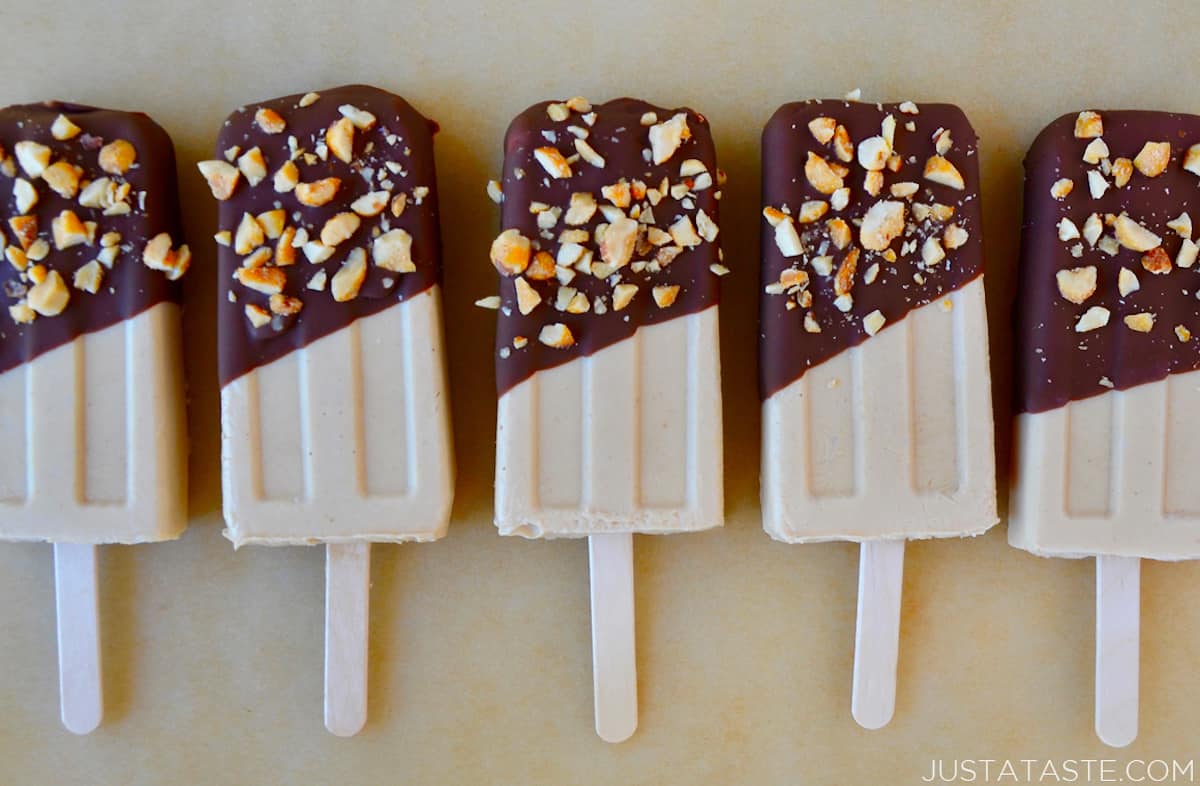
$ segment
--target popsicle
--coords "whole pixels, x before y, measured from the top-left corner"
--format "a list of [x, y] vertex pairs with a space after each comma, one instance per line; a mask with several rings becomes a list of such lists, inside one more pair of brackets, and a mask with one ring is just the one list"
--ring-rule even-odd
[[1200, 343], [1191, 338], [1200, 325], [1200, 282], [1195, 269], [1197, 250], [1190, 213], [1200, 211], [1200, 116], [1140, 111], [1086, 111], [1062, 116], [1041, 132], [1026, 157], [1025, 214], [1016, 308], [1015, 471], [1011, 493], [1009, 543], [1042, 556], [1097, 557], [1096, 732], [1108, 745], [1129, 744], [1137, 734], [1139, 597], [1139, 559], [1178, 560], [1200, 558], [1200, 488], [1189, 475], [1200, 455], [1190, 431], [1192, 407], [1200, 402]]
[[0, 284], [6, 308], [0, 326], [0, 440], [7, 448], [0, 457], [0, 540], [53, 542], [55, 551], [61, 708], [64, 725], [75, 733], [91, 732], [103, 715], [97, 610], [96, 545], [156, 542], [177, 538], [186, 527], [187, 447], [181, 341], [179, 280], [190, 264], [190, 251], [181, 241], [173, 146], [165, 131], [145, 115], [49, 101], [0, 109], [0, 190], [2, 205]]
[[852, 710], [860, 725], [875, 729], [889, 722], [894, 710], [903, 555], [905, 539], [977, 535], [996, 523], [993, 434], [982, 267], [977, 138], [962, 111], [948, 104], [877, 104], [829, 100], [786, 104], [772, 116], [763, 133], [763, 195], [760, 378], [763, 406], [762, 505], [765, 531], [787, 544], [839, 540], [860, 542], [859, 600]]
[[691, 109], [669, 109], [626, 98], [594, 106], [582, 98], [536, 104], [517, 116], [506, 133], [503, 181], [489, 187], [502, 206], [502, 230], [491, 247], [491, 259], [501, 274], [496, 355], [498, 415], [495, 523], [502, 534], [534, 538], [589, 537], [592, 584], [593, 657], [597, 732], [610, 743], [627, 739], [637, 726], [636, 675], [633, 629], [632, 534], [698, 531], [723, 524], [721, 404], [717, 309], [718, 278], [725, 273], [717, 240], [721, 177], [706, 119]]
[[347, 737], [365, 724], [370, 542], [434, 541], [446, 533], [452, 499], [454, 472], [441, 333], [440, 246], [432, 137], [437, 127], [399, 97], [369, 86], [353, 85], [250, 104], [235, 111], [221, 128], [217, 159], [198, 164], [219, 203], [219, 364], [222, 406], [222, 469], [226, 534], [235, 546], [327, 544], [325, 723], [331, 732]]

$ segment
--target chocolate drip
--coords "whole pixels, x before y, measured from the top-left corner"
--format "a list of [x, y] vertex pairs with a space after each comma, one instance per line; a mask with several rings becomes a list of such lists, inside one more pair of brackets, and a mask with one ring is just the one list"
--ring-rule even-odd
[[[251, 104], [232, 113], [224, 124], [217, 143], [217, 158], [224, 160], [227, 150], [236, 146], [241, 154], [258, 146], [266, 161], [267, 176], [254, 187], [242, 176], [231, 198], [220, 202], [219, 227], [235, 235], [243, 213], [255, 215], [283, 207], [287, 226], [305, 229], [310, 239], [317, 240], [326, 221], [368, 193], [386, 190], [394, 197], [404, 193], [406, 202], [402, 214], [395, 217], [390, 201], [378, 217], [364, 217], [351, 237], [337, 245], [328, 259], [314, 265], [298, 247], [294, 264], [278, 268], [287, 274], [282, 294], [301, 300], [304, 307], [294, 316], [275, 316], [264, 326], [254, 327], [244, 313], [248, 303], [268, 309], [268, 296], [249, 288], [232, 278], [244, 261], [232, 245], [219, 248], [219, 372], [222, 385], [353, 323], [416, 296], [440, 281], [440, 238], [438, 228], [437, 192], [432, 140], [438, 127], [398, 96], [363, 84], [323, 90], [313, 104], [300, 106], [303, 93]], [[343, 105], [373, 113], [377, 122], [370, 130], [355, 129], [351, 164], [344, 163], [330, 150], [323, 159], [316, 154], [324, 145], [326, 129], [341, 118]], [[302, 205], [295, 190], [276, 192], [273, 183], [274, 175], [287, 160], [294, 160], [302, 184], [336, 176], [342, 182], [332, 201], [317, 207]], [[377, 233], [399, 228], [411, 234], [414, 271], [399, 273], [381, 268], [372, 262], [372, 242]], [[335, 275], [355, 248], [367, 253], [367, 275], [356, 298], [335, 302], [330, 287]], [[281, 133], [268, 133], [256, 123], [256, 113], [263, 108], [279, 113], [287, 125]], [[327, 280], [322, 291], [308, 288], [318, 271], [323, 271]], [[290, 137], [305, 152], [295, 155], [289, 145]], [[265, 246], [274, 248], [275, 240], [268, 239]]]
[[[560, 248], [559, 235], [565, 229], [586, 229], [591, 240], [584, 245], [594, 250], [596, 227], [607, 221], [600, 210], [580, 227], [567, 227], [561, 219], [544, 236], [530, 205], [538, 202], [567, 211], [574, 193], [590, 193], [599, 205], [611, 204], [602, 194], [602, 188], [625, 181], [639, 180], [656, 189], [666, 177], [672, 185], [682, 182], [681, 163], [690, 158], [700, 161], [714, 182], [710, 187], [676, 198], [668, 193], [651, 209], [657, 226], [663, 230], [686, 213], [694, 222], [700, 209], [716, 222], [719, 189], [715, 150], [706, 118], [687, 108], [668, 109], [630, 98], [620, 98], [590, 108], [595, 121], [589, 126], [584, 113], [572, 112], [565, 120], [553, 121], [547, 113], [550, 102], [536, 104], [515, 117], [506, 132], [501, 225], [505, 229], [515, 229], [534, 242], [534, 247], [557, 257]], [[616, 273], [622, 283], [637, 285], [638, 291], [628, 306], [619, 311], [612, 308], [612, 280], [579, 273], [568, 283], [594, 305], [585, 313], [571, 313], [555, 308], [558, 280], [527, 281], [542, 297], [542, 303], [526, 316], [518, 310], [514, 276], [500, 276], [501, 313], [498, 320], [496, 379], [500, 396], [535, 373], [591, 354], [633, 335], [637, 328], [681, 317], [718, 304], [719, 282], [709, 267], [719, 262], [719, 245], [706, 241], [685, 250], [659, 270], [623, 267]], [[654, 113], [656, 123], [667, 121], [678, 113], [686, 113], [690, 135], [666, 162], [655, 165], [649, 157], [649, 127], [642, 122], [646, 113]], [[571, 177], [552, 179], [534, 157], [534, 149], [551, 146], [568, 157], [576, 154], [571, 126], [586, 130], [586, 142], [605, 160], [602, 168], [581, 159], [571, 164]], [[554, 323], [566, 324], [576, 342], [568, 348], [555, 348], [538, 342], [542, 326]], [[651, 294], [653, 287], [679, 285], [678, 296], [671, 306], [659, 308]], [[599, 297], [607, 306], [605, 313], [597, 313], [594, 304]]]
[[[1134, 169], [1127, 185], [1116, 188], [1113, 175], [1104, 177], [1109, 186], [1099, 198], [1091, 197], [1087, 171], [1101, 171], [1102, 165], [1085, 163], [1082, 155], [1092, 139], [1073, 136], [1077, 114], [1064, 115], [1042, 130], [1025, 158], [1026, 181], [1018, 296], [1015, 306], [1015, 405], [1017, 412], [1041, 412], [1114, 389], [1125, 389], [1200, 368], [1200, 338], [1190, 338], [1191, 331], [1200, 331], [1200, 268], [1185, 269], [1174, 266], [1165, 274], [1153, 274], [1142, 265], [1143, 252], [1117, 245], [1113, 256], [1083, 238], [1060, 240], [1058, 223], [1067, 217], [1081, 230], [1090, 214], [1118, 216], [1123, 213], [1161, 238], [1166, 258], [1174, 262], [1185, 239], [1165, 225], [1186, 211], [1200, 221], [1200, 177], [1182, 168], [1189, 147], [1200, 142], [1200, 116], [1144, 111], [1100, 111], [1109, 162], [1122, 158], [1134, 160], [1147, 142], [1169, 142], [1171, 157], [1163, 173], [1151, 178]], [[1095, 293], [1079, 304], [1068, 301], [1060, 292], [1055, 278], [1059, 271], [1094, 265], [1097, 271]], [[1074, 329], [1081, 316], [1094, 306], [1109, 310], [1107, 325], [1081, 333]], [[1147, 332], [1132, 330], [1123, 319], [1134, 314], [1153, 314], [1153, 327]], [[1137, 277], [1139, 288], [1122, 297], [1117, 280], [1123, 267]], [[1073, 189], [1061, 201], [1050, 194], [1053, 185], [1063, 178], [1073, 181]], [[1105, 223], [1103, 235], [1111, 238], [1114, 229]]]
[[[764, 292], [760, 297], [760, 394], [764, 400], [801, 377], [809, 369], [870, 338], [863, 319], [878, 310], [885, 320], [883, 330], [901, 321], [906, 314], [966, 285], [983, 273], [977, 137], [960, 108], [945, 104], [919, 104], [915, 113], [901, 111], [900, 104], [877, 104], [827, 100], [785, 104], [772, 117], [763, 131], [763, 204], [776, 208], [785, 206], [797, 217], [803, 202], [832, 199], [819, 191], [806, 179], [805, 164], [810, 152], [840, 164], [831, 145], [819, 142], [809, 128], [810, 121], [826, 116], [845, 128], [856, 149], [853, 161], [843, 163], [851, 172], [843, 179], [850, 192], [847, 206], [840, 211], [830, 209], [815, 222], [796, 225], [806, 251], [800, 257], [785, 257], [776, 243], [774, 226], [763, 219], [761, 285], [771, 285], [789, 268], [806, 272], [812, 307], [800, 308], [792, 298]], [[894, 262], [862, 247], [858, 223], [871, 206], [886, 199], [905, 203], [907, 227], [888, 247], [898, 255]], [[864, 190], [865, 168], [858, 163], [857, 149], [862, 140], [881, 135], [881, 124], [889, 113], [896, 121], [894, 149], [901, 157], [898, 170], [883, 169], [884, 186], [877, 197]], [[814, 270], [812, 258], [832, 254], [834, 271], [853, 247], [860, 250], [851, 291], [854, 303], [845, 313], [836, 306], [835, 276]], [[937, 153], [934, 134], [940, 129], [949, 130], [952, 146], [944, 155], [961, 174], [965, 187], [960, 190], [924, 178], [926, 161]], [[945, 246], [945, 259], [934, 266], [923, 264], [921, 246], [928, 237], [940, 238], [951, 223], [968, 232], [964, 244], [955, 250]], [[832, 247], [826, 222], [839, 217], [850, 225], [852, 241], [845, 250]], [[953, 206], [953, 215], [945, 220], [913, 221], [913, 204]], [[898, 183], [916, 183], [919, 189], [910, 197], [893, 196], [889, 189]], [[806, 331], [805, 318], [810, 312], [821, 332]], [[876, 262], [879, 268], [875, 280], [867, 284], [867, 273]]]
[[[137, 315], [162, 301], [180, 302], [180, 285], [142, 263], [142, 251], [148, 240], [165, 231], [176, 245], [182, 240], [179, 215], [174, 149], [166, 132], [145, 114], [95, 108], [78, 104], [52, 101], [43, 103], [12, 106], [0, 110], [0, 144], [11, 163], [0, 171], [0, 228], [8, 245], [21, 248], [8, 220], [19, 215], [13, 188], [16, 177], [29, 181], [37, 192], [38, 202], [25, 214], [37, 217], [38, 237], [50, 244], [48, 253], [41, 261], [28, 261], [60, 274], [71, 294], [65, 310], [54, 316], [41, 316], [23, 325], [11, 319], [7, 309], [21, 301], [32, 282], [22, 280], [20, 270], [0, 258], [0, 285], [4, 306], [0, 311], [0, 374], [88, 333], [96, 332]], [[51, 162], [64, 161], [81, 167], [80, 184], [103, 177], [130, 184], [130, 211], [124, 215], [103, 216], [103, 209], [82, 207], [77, 199], [64, 198], [40, 179], [31, 178], [15, 161], [14, 151], [17, 142], [32, 141], [51, 148]], [[110, 270], [106, 268], [100, 289], [93, 295], [72, 286], [75, 271], [98, 257], [101, 236], [108, 232], [120, 232], [120, 252]], [[65, 210], [73, 211], [81, 221], [96, 221], [95, 241], [58, 250], [52, 238], [52, 221]], [[104, 172], [98, 164], [100, 148], [118, 138], [130, 142], [137, 153], [135, 165], [119, 176]], [[51, 126], [61, 113], [82, 130], [73, 138], [59, 142], [51, 133]]]

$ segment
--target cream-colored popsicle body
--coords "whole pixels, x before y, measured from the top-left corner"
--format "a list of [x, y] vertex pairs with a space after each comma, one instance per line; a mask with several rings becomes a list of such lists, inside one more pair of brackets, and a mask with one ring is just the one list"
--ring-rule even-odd
[[436, 286], [397, 305], [367, 317], [232, 381], [222, 389], [222, 462], [226, 535], [237, 547], [248, 543], [274, 545], [329, 543], [431, 541], [446, 534], [453, 494], [454, 467], [443, 357], [440, 294]]
[[1112, 391], [1045, 412], [1020, 414], [1016, 419], [1015, 450], [1017, 479], [1011, 493], [1009, 540], [1015, 546], [1045, 556], [1082, 557], [1100, 554], [1170, 560], [1200, 559], [1200, 486], [1194, 475], [1200, 463], [1200, 443], [1191, 429], [1200, 408], [1200, 372], [1188, 372], [1122, 391]]
[[950, 295], [910, 312], [902, 321], [812, 369], [763, 403], [762, 503], [765, 529], [775, 539], [792, 543], [843, 540], [860, 542], [873, 539], [949, 537], [980, 534], [997, 522], [990, 378], [983, 281], [981, 276]]
[[641, 328], [630, 338], [560, 366], [539, 371], [501, 396], [498, 408], [495, 523], [502, 534], [533, 538], [578, 537], [604, 533], [669, 533], [701, 530], [723, 525], [723, 468], [720, 375], [717, 307], [711, 307], [697, 313]]
[[82, 336], [0, 376], [0, 442], [7, 448], [0, 452], [0, 540], [45, 541], [92, 544], [149, 542], [176, 539], [187, 526], [187, 439], [179, 306], [161, 302], [133, 318]]

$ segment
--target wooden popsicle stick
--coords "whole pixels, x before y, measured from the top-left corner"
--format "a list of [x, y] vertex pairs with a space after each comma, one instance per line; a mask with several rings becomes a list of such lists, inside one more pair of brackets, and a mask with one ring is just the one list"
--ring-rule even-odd
[[893, 716], [895, 703], [901, 602], [905, 540], [869, 540], [861, 543], [852, 703], [852, 715], [863, 728], [878, 729], [887, 724]]
[[1139, 685], [1140, 594], [1140, 562], [1138, 558], [1099, 555], [1096, 560], [1095, 731], [1104, 744], [1114, 747], [1123, 747], [1133, 742], [1138, 733]]
[[370, 583], [370, 543], [365, 543], [327, 544], [326, 566], [325, 645], [325, 684], [324, 711], [325, 725], [329, 732], [342, 737], [354, 736], [364, 727], [367, 715], [367, 685]]
[[637, 728], [638, 718], [632, 547], [632, 534], [621, 533], [589, 536], [589, 550], [595, 723], [597, 734], [606, 742], [617, 743], [628, 739]]
[[75, 734], [88, 734], [100, 725], [103, 714], [103, 702], [99, 632], [98, 586], [96, 545], [87, 544], [58, 543], [54, 545], [57, 630], [61, 716], [64, 727]]

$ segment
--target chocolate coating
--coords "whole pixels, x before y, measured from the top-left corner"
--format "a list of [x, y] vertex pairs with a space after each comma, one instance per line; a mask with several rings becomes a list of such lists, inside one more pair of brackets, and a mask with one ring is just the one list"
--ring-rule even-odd
[[[653, 189], [666, 177], [672, 185], [681, 182], [680, 166], [687, 158], [700, 160], [713, 180], [712, 186], [677, 199], [667, 193], [652, 209], [654, 225], [664, 230], [680, 216], [689, 215], [694, 223], [699, 210], [718, 222], [718, 190], [715, 148], [706, 119], [694, 110], [683, 108], [668, 109], [630, 98], [620, 98], [593, 107], [594, 125], [588, 125], [583, 114], [572, 112], [566, 120], [552, 121], [547, 112], [550, 101], [533, 105], [514, 119], [506, 132], [501, 228], [516, 229], [541, 249], [556, 257], [561, 245], [557, 237], [565, 229], [586, 229], [590, 236], [586, 247], [595, 251], [595, 231], [606, 219], [599, 210], [583, 225], [568, 228], [562, 219], [544, 235], [529, 204], [537, 202], [567, 210], [573, 193], [589, 192], [601, 206], [610, 204], [601, 190], [622, 180], [640, 180]], [[718, 304], [719, 280], [709, 267], [719, 261], [719, 243], [705, 241], [684, 251], [664, 268], [637, 272], [627, 265], [618, 271], [621, 283], [638, 285], [638, 292], [628, 306], [618, 312], [611, 307], [612, 281], [579, 272], [569, 284], [594, 303], [598, 297], [609, 305], [602, 315], [593, 308], [577, 315], [554, 308], [558, 280], [527, 281], [542, 297], [542, 303], [526, 316], [517, 307], [515, 276], [500, 275], [501, 312], [498, 320], [496, 378], [500, 396], [535, 373], [591, 354], [633, 335], [639, 327], [681, 317]], [[536, 148], [553, 146], [568, 158], [576, 153], [569, 125], [587, 129], [586, 141], [606, 160], [603, 168], [596, 167], [581, 159], [571, 164], [572, 177], [552, 179], [533, 156]], [[650, 147], [648, 127], [641, 124], [645, 113], [654, 113], [659, 123], [685, 112], [690, 135], [666, 162], [655, 164], [643, 157]], [[543, 325], [565, 323], [576, 342], [566, 349], [547, 346], [537, 340]], [[659, 308], [651, 294], [653, 287], [679, 285], [677, 300], [668, 308]], [[513, 347], [517, 336], [529, 340], [523, 347]], [[635, 260], [649, 257], [635, 253]], [[683, 205], [690, 198], [693, 208]]]
[[[779, 281], [784, 270], [796, 269], [808, 272], [812, 308], [786, 307], [792, 298], [764, 292], [760, 297], [760, 395], [764, 400], [801, 377], [807, 370], [870, 338], [864, 327], [864, 317], [878, 309], [885, 318], [884, 330], [900, 321], [909, 312], [966, 285], [983, 272], [977, 136], [960, 108], [945, 104], [919, 104], [917, 114], [901, 113], [899, 104], [873, 104], [827, 99], [785, 104], [770, 119], [763, 131], [763, 205], [779, 208], [786, 205], [795, 217], [804, 201], [831, 200], [809, 183], [804, 167], [810, 151], [833, 163], [839, 163], [832, 147], [817, 140], [807, 126], [818, 117], [832, 118], [846, 129], [855, 147], [855, 159], [843, 164], [851, 170], [844, 180], [850, 191], [848, 204], [842, 211], [829, 210], [816, 222], [796, 225], [806, 252], [798, 257], [785, 257], [776, 243], [774, 226], [763, 219], [761, 285]], [[899, 255], [895, 262], [886, 261], [882, 252], [868, 251], [861, 245], [858, 223], [872, 205], [884, 200], [904, 202], [907, 228], [887, 247]], [[857, 160], [858, 145], [867, 138], [880, 136], [883, 119], [890, 114], [896, 119], [894, 150], [903, 158], [897, 172], [884, 168], [884, 189], [873, 197], [863, 189], [866, 170]], [[852, 291], [853, 304], [846, 313], [835, 307], [835, 276], [815, 272], [812, 258], [831, 254], [834, 271], [853, 247], [860, 250]], [[937, 153], [933, 136], [940, 129], [949, 129], [953, 145], [944, 155], [963, 176], [963, 191], [923, 178], [926, 161]], [[924, 265], [920, 247], [927, 237], [941, 238], [950, 223], [967, 231], [966, 243], [957, 249], [945, 248], [946, 260], [934, 266]], [[839, 217], [851, 225], [852, 244], [842, 251], [832, 247], [826, 221]], [[953, 206], [953, 216], [946, 221], [913, 219], [913, 203]], [[906, 182], [916, 183], [920, 189], [908, 199], [890, 195], [891, 185]], [[805, 330], [805, 315], [810, 312], [820, 328], [820, 333]], [[869, 285], [863, 277], [878, 262], [877, 278]], [[906, 254], [901, 251], [910, 242], [916, 241]], [[915, 123], [915, 132], [906, 129], [908, 122]]]
[[[1168, 142], [1172, 151], [1165, 171], [1151, 179], [1135, 169], [1127, 185], [1118, 189], [1108, 176], [1109, 187], [1098, 200], [1090, 195], [1087, 172], [1101, 167], [1083, 162], [1082, 156], [1091, 139], [1074, 137], [1076, 114], [1063, 115], [1044, 129], [1033, 143], [1025, 159], [1025, 202], [1018, 294], [1015, 306], [1015, 406], [1018, 412], [1041, 412], [1114, 389], [1125, 389], [1200, 368], [1200, 339], [1181, 340], [1174, 327], [1200, 332], [1200, 269], [1173, 267], [1167, 274], [1154, 274], [1143, 268], [1141, 252], [1122, 247], [1112, 256], [1084, 239], [1060, 240], [1057, 223], [1068, 217], [1081, 231], [1089, 215], [1125, 214], [1162, 238], [1162, 248], [1173, 262], [1185, 240], [1165, 225], [1186, 211], [1200, 220], [1200, 178], [1181, 167], [1189, 147], [1200, 142], [1200, 116], [1144, 111], [1102, 111], [1103, 136], [1111, 160], [1135, 158], [1146, 142]], [[1079, 305], [1062, 297], [1056, 282], [1057, 271], [1085, 266], [1097, 267], [1096, 292]], [[1094, 306], [1111, 311], [1107, 326], [1078, 333], [1074, 328], [1081, 315]], [[1124, 325], [1124, 316], [1148, 312], [1155, 316], [1154, 327], [1144, 334]], [[1122, 267], [1136, 274], [1140, 287], [1124, 298], [1119, 294], [1118, 276]], [[1074, 188], [1061, 202], [1051, 195], [1051, 186], [1062, 177], [1073, 180]], [[1104, 226], [1104, 236], [1113, 236], [1113, 228]], [[1082, 253], [1077, 257], [1071, 251], [1077, 245]]]
[[[328, 260], [313, 265], [297, 247], [295, 264], [278, 268], [287, 274], [282, 294], [301, 299], [304, 308], [294, 317], [277, 316], [264, 326], [255, 328], [244, 314], [247, 303], [268, 308], [268, 296], [245, 286], [233, 277], [244, 261], [231, 245], [218, 248], [219, 370], [221, 385], [351, 324], [356, 319], [372, 315], [419, 294], [440, 281], [440, 245], [435, 168], [432, 141], [437, 127], [400, 97], [374, 87], [351, 85], [320, 91], [318, 100], [306, 107], [299, 106], [303, 93], [245, 105], [226, 119], [217, 143], [217, 158], [225, 161], [225, 151], [236, 145], [243, 153], [257, 146], [266, 160], [267, 177], [252, 187], [243, 174], [231, 198], [220, 202], [219, 228], [235, 235], [243, 214], [257, 215], [278, 208], [285, 209], [287, 226], [305, 229], [312, 240], [319, 238], [325, 222], [338, 213], [350, 211], [353, 201], [371, 192], [383, 190], [406, 195], [407, 204], [398, 218], [388, 205], [378, 217], [365, 217], [351, 237], [337, 245]], [[324, 161], [315, 153], [323, 146], [327, 127], [343, 118], [339, 108], [345, 104], [372, 113], [378, 122], [369, 130], [354, 130], [352, 162], [346, 164], [329, 151]], [[295, 190], [276, 192], [272, 181], [277, 170], [291, 158], [297, 167], [302, 184], [336, 176], [342, 182], [332, 201], [317, 207], [301, 204]], [[357, 297], [343, 302], [335, 302], [328, 282], [321, 291], [307, 288], [317, 271], [324, 271], [329, 283], [356, 247], [367, 252], [367, 274]], [[371, 263], [373, 234], [399, 228], [411, 234], [414, 272], [395, 273]], [[274, 109], [287, 124], [282, 133], [266, 133], [255, 120], [257, 110]], [[313, 158], [293, 154], [288, 144], [291, 138]], [[421, 188], [429, 189], [422, 198], [414, 192]]]
[[[35, 187], [39, 201], [26, 214], [37, 218], [38, 237], [48, 242], [50, 251], [38, 264], [60, 273], [71, 295], [66, 308], [57, 316], [38, 316], [32, 323], [18, 324], [10, 318], [7, 308], [21, 301], [30, 284], [12, 264], [0, 258], [0, 290], [5, 308], [0, 310], [0, 373], [6, 372], [84, 334], [98, 331], [133, 317], [163, 301], [180, 302], [180, 285], [142, 263], [141, 254], [148, 239], [167, 231], [177, 246], [181, 239], [174, 149], [168, 134], [145, 114], [95, 108], [83, 105], [53, 102], [11, 106], [0, 110], [0, 140], [4, 157], [13, 157], [16, 143], [29, 140], [51, 148], [53, 162], [64, 160], [81, 167], [80, 184], [103, 177], [131, 185], [128, 214], [104, 216], [101, 208], [88, 208], [53, 191], [43, 180], [31, 178], [17, 163], [0, 171], [0, 226], [7, 244], [19, 246], [8, 219], [18, 215], [13, 187], [16, 178], [23, 178]], [[97, 257], [102, 234], [115, 231], [121, 233], [120, 254], [95, 295], [72, 286], [75, 271]], [[57, 250], [51, 236], [52, 220], [65, 210], [72, 210], [81, 221], [96, 221], [95, 242]], [[136, 152], [136, 164], [122, 176], [105, 173], [99, 166], [99, 149], [118, 138], [131, 142]], [[76, 137], [61, 142], [53, 137], [50, 127], [61, 113], [82, 129]]]

